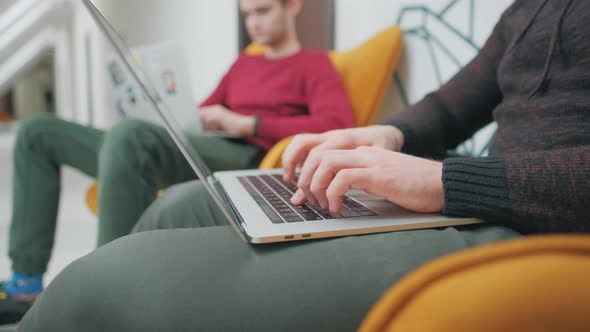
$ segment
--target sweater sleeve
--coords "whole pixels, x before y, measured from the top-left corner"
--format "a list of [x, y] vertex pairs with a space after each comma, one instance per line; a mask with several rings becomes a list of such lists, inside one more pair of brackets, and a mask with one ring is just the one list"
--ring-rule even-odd
[[308, 108], [308, 114], [290, 117], [268, 116], [260, 117], [257, 129], [257, 136], [275, 142], [293, 135], [303, 133], [320, 133], [331, 130], [352, 127], [354, 126], [354, 118], [351, 103], [340, 78], [328, 56], [324, 55], [309, 62], [309, 66], [306, 71], [306, 79], [305, 86]]
[[232, 65], [232, 66], [228, 71], [223, 77], [215, 89], [210, 96], [203, 101], [200, 105], [200, 107], [203, 107], [215, 105], [222, 105], [227, 107], [227, 93], [229, 78], [237, 62]]
[[405, 139], [403, 152], [423, 157], [440, 158], [444, 157], [447, 150], [455, 147], [460, 143], [470, 137], [478, 130], [493, 120], [492, 113], [503, 97], [499, 87], [496, 73], [501, 59], [507, 47], [503, 31], [505, 19], [509, 12], [510, 7], [503, 15], [495, 27], [491, 35], [477, 56], [437, 91], [429, 94], [421, 101], [400, 113], [390, 124], [396, 126], [404, 133]]
[[525, 233], [554, 232], [590, 231], [590, 222], [588, 209], [590, 205], [590, 144], [578, 147], [558, 150], [510, 154], [500, 157], [476, 158], [458, 158], [445, 160], [443, 168], [443, 180], [445, 196], [445, 207], [443, 213], [448, 215], [469, 216], [503, 224]]

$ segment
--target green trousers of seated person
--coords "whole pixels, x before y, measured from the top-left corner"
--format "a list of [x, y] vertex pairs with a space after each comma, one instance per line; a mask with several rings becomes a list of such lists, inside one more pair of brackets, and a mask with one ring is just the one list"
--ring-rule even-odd
[[[98, 245], [102, 245], [129, 233], [144, 211], [156, 197], [159, 190], [179, 182], [195, 179], [196, 176], [165, 130], [155, 125], [135, 120], [124, 120], [107, 132], [65, 121], [49, 115], [40, 115], [22, 124], [18, 132], [14, 155], [13, 202], [13, 217], [10, 229], [9, 254], [13, 264], [13, 271], [32, 275], [45, 273], [53, 245], [60, 192], [60, 168], [65, 165], [73, 167], [90, 176], [99, 179], [99, 202]], [[244, 169], [256, 167], [262, 152], [258, 148], [243, 141], [195, 135], [190, 137], [192, 144], [212, 170]], [[77, 204], [86, 204], [81, 196]]]
[[[142, 331], [354, 331], [370, 308], [389, 287], [410, 271], [439, 256], [487, 243], [519, 237], [518, 233], [500, 226], [480, 225], [400, 232], [278, 244], [252, 245], [243, 242], [227, 223], [198, 180], [172, 187], [146, 211], [134, 230], [139, 232], [118, 240], [71, 264], [49, 285], [22, 321], [19, 331], [59, 331], [63, 332]], [[181, 229], [147, 231], [160, 228], [185, 228]]]

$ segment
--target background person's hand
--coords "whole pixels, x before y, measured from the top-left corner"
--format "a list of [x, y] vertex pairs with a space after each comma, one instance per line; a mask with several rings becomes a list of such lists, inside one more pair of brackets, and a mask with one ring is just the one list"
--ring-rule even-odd
[[440, 212], [444, 205], [444, 196], [442, 180], [442, 163], [407, 155], [381, 148], [371, 147], [362, 147], [354, 150], [330, 150], [319, 152], [308, 159], [302, 168], [298, 185], [300, 189], [294, 196], [291, 202], [295, 205], [301, 205], [309, 200], [312, 204], [316, 202], [334, 213], [338, 213], [343, 207], [343, 196], [351, 189], [358, 189], [363, 190], [370, 194], [383, 198], [404, 208], [412, 211], [424, 213], [433, 213]]
[[251, 137], [254, 133], [255, 117], [238, 114], [228, 109], [222, 105], [211, 105], [213, 106], [202, 107], [200, 110], [200, 115], [201, 121], [205, 130], [218, 130], [242, 137]]
[[378, 147], [394, 151], [400, 151], [404, 142], [404, 138], [402, 132], [395, 127], [386, 125], [378, 125], [368, 127], [348, 129], [335, 130], [320, 134], [307, 134], [297, 135], [289, 145], [282, 156], [282, 163], [284, 171], [284, 177], [286, 181], [293, 181], [297, 168], [302, 167], [307, 159], [322, 151], [329, 150], [354, 149], [363, 146]]

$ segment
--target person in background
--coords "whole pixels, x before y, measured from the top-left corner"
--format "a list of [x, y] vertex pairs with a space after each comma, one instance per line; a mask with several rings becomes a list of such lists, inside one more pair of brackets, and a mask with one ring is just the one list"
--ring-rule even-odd
[[[14, 155], [13, 215], [10, 230], [9, 254], [12, 261], [13, 275], [9, 281], [0, 284], [0, 301], [33, 301], [43, 289], [43, 275], [46, 271], [54, 241], [60, 186], [60, 168], [65, 165], [71, 166], [93, 177], [97, 177], [99, 186], [99, 218], [98, 245], [101, 246], [129, 233], [146, 208], [154, 201], [160, 189], [195, 178], [194, 173], [164, 128], [136, 120], [123, 120], [108, 132], [65, 121], [46, 114], [25, 122], [19, 130]], [[211, 95], [200, 105], [202, 121], [206, 129], [223, 131], [241, 138], [230, 139], [201, 135], [192, 135], [191, 141], [208, 166], [214, 171], [255, 168], [265, 152], [282, 139], [298, 133], [319, 133], [334, 129], [352, 127], [355, 122], [351, 104], [340, 78], [326, 52], [302, 48], [296, 32], [296, 19], [303, 5], [303, 0], [240, 0], [239, 3], [249, 35], [254, 42], [265, 47], [265, 53], [261, 55], [240, 55]]]

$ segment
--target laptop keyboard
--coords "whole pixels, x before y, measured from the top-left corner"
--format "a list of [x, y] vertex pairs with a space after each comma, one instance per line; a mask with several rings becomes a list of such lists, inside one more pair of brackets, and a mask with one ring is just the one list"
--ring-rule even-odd
[[318, 206], [312, 206], [308, 204], [301, 206], [294, 206], [289, 202], [297, 189], [296, 181], [288, 182], [284, 182], [281, 175], [262, 175], [260, 176], [254, 176], [238, 177], [238, 179], [252, 197], [274, 224], [303, 222], [306, 221], [315, 221], [350, 218], [377, 216], [378, 214], [348, 196], [343, 197], [344, 206], [341, 212], [337, 214], [332, 214], [329, 211]]

